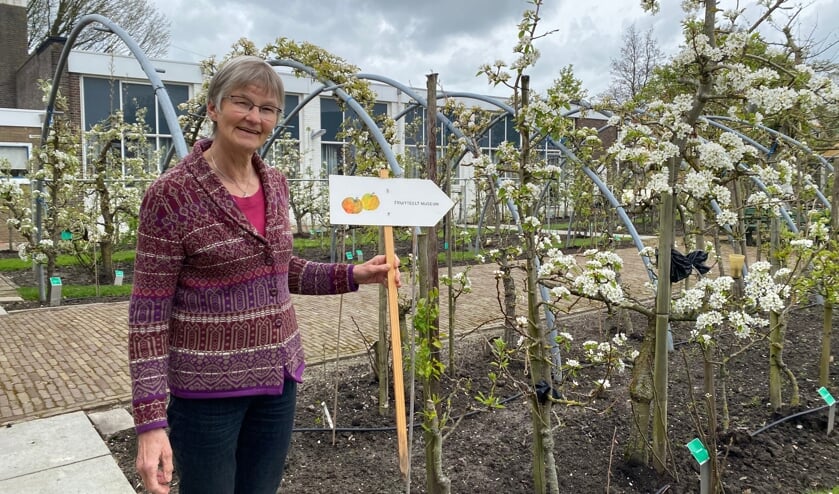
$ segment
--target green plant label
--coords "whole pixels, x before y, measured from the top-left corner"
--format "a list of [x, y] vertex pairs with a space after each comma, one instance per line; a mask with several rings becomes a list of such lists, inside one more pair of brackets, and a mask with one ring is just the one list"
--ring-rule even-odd
[[347, 251], [346, 254], [346, 258], [347, 260], [351, 260], [353, 259], [353, 255], [351, 251]]
[[116, 277], [120, 277], [124, 275], [123, 271], [121, 270], [115, 270], [115, 275]]
[[50, 282], [51, 286], [60, 286], [62, 285], [61, 278], [59, 277], [50, 277]]
[[361, 250], [356, 250], [356, 256], [360, 258], [363, 256], [363, 251]]
[[705, 463], [709, 459], [709, 455], [707, 450], [704, 446], [699, 438], [696, 438], [686, 444], [687, 447], [690, 451], [696, 461], [701, 465]]
[[72, 232], [68, 230], [63, 230], [60, 235], [61, 239], [67, 241], [72, 240], [73, 236]]
[[821, 387], [818, 391], [821, 396], [824, 400], [828, 406], [830, 406], [834, 405], [836, 401], [835, 399], [825, 387]]

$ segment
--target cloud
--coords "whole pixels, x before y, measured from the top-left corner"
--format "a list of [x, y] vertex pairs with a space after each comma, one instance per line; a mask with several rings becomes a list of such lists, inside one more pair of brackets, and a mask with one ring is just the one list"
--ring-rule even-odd
[[[220, 2], [211, 0], [152, 0], [159, 10], [171, 19], [172, 40], [169, 57], [175, 60], [197, 61], [212, 55], [223, 56], [240, 37], [248, 38], [260, 47], [280, 37], [314, 43], [366, 72], [383, 75], [414, 86], [424, 87], [425, 75], [434, 71], [445, 89], [499, 94], [504, 91], [491, 88], [483, 77], [476, 77], [479, 66], [499, 59], [509, 62], [514, 59], [512, 49], [517, 40], [517, 26], [524, 10], [532, 6], [524, 0], [427, 0], [423, 2], [384, 0], [324, 0], [319, 2], [258, 0]], [[641, 11], [639, 0], [619, 0], [580, 2], [547, 0], [541, 12], [540, 32], [557, 31], [536, 41], [542, 57], [531, 74], [533, 88], [542, 91], [558, 76], [560, 68], [571, 64], [591, 96], [603, 91], [610, 82], [610, 59], [619, 56], [624, 32], [633, 22], [640, 32], [652, 28], [660, 48], [668, 55], [675, 55], [680, 44], [683, 14], [678, 2], [664, 0], [659, 14], [652, 16]], [[837, 36], [839, 21], [839, 0], [814, 0], [814, 4], [802, 18], [802, 29], [815, 25], [814, 39]], [[832, 52], [835, 61], [837, 51], [835, 46]]]

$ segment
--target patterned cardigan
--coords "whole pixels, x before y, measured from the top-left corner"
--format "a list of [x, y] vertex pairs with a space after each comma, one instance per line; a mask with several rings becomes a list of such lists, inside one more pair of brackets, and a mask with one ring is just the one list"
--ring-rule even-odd
[[140, 212], [132, 295], [129, 306], [129, 357], [135, 427], [138, 433], [167, 426], [166, 413], [167, 391], [178, 397], [210, 398], [265, 394], [281, 394], [285, 377], [300, 380], [304, 366], [304, 355], [290, 294], [337, 294], [357, 290], [350, 265], [307, 262], [292, 255], [292, 239], [288, 211], [289, 190], [285, 177], [254, 154], [252, 161], [260, 177], [265, 197], [266, 231], [264, 237], [255, 230], [201, 155], [213, 142], [199, 141], [187, 157], [155, 181], [146, 192]]

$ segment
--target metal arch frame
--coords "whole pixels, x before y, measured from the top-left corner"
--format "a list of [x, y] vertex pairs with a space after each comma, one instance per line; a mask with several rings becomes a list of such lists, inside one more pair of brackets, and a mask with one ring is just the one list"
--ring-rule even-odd
[[[742, 140], [770, 156], [773, 154], [772, 150], [761, 144], [752, 138], [734, 129], [704, 117], [700, 117], [700, 119], [715, 127], [725, 131], [730, 132], [736, 135]], [[820, 202], [830, 211], [831, 205], [829, 201], [823, 194], [819, 188], [816, 188], [816, 194]], [[766, 191], [766, 187], [758, 177], [749, 176], [758, 186], [761, 190]], [[798, 232], [791, 223], [791, 219], [786, 214], [785, 217], [792, 231]], [[747, 172], [751, 171], [749, 167], [740, 163], [740, 168]], [[782, 215], [787, 211], [786, 208], [783, 208]]]
[[778, 131], [765, 126], [761, 124], [755, 124], [744, 120], [726, 116], [714, 115], [705, 116], [706, 119], [728, 121], [739, 123], [757, 128], [763, 130], [772, 135], [788, 142], [808, 153], [816, 157], [820, 162], [829, 172], [833, 172], [834, 168], [826, 158], [816, 153], [806, 145], [789, 136]]
[[276, 140], [280, 134], [284, 129], [288, 128], [287, 123], [299, 113], [302, 109], [304, 107], [316, 97], [325, 92], [335, 88], [324, 85], [322, 85], [314, 91], [309, 94], [301, 101], [291, 111], [286, 114], [284, 119], [276, 126], [272, 134], [263, 146], [260, 152], [260, 156], [264, 159], [271, 146]]
[[[584, 172], [595, 184], [614, 208], [633, 240], [636, 247], [640, 252], [644, 247], [639, 235], [632, 222], [629, 218], [625, 210], [611, 191], [595, 172], [578, 158], [572, 151], [562, 144], [557, 142], [551, 137], [547, 135], [546, 139], [570, 159], [579, 164]], [[447, 92], [443, 96], [470, 98], [485, 102], [495, 106], [503, 110], [510, 115], [514, 115], [515, 111], [513, 107], [507, 104], [490, 97], [473, 93], [463, 92]], [[647, 270], [648, 275], [653, 283], [655, 280], [655, 276], [649, 259], [642, 257], [643, 261]], [[580, 110], [576, 109], [562, 114], [562, 116], [568, 116]]]
[[[370, 80], [383, 83], [391, 86], [403, 92], [413, 99], [419, 105], [427, 109], [428, 105], [426, 99], [421, 97], [410, 87], [392, 79], [384, 76], [366, 73], [360, 73], [356, 76], [360, 79]], [[459, 138], [465, 138], [464, 134], [458, 127], [454, 126], [450, 119], [438, 109], [437, 114], [437, 119], [450, 131]], [[402, 112], [395, 120], [404, 116], [407, 112]], [[476, 154], [477, 149], [473, 148], [469, 150]], [[458, 159], [453, 167], [460, 161]]]
[[[632, 237], [638, 251], [644, 248], [636, 229], [623, 208], [602, 180], [569, 149], [549, 136], [545, 136], [547, 140], [569, 158], [578, 163], [584, 171], [613, 206]], [[438, 97], [443, 98], [450, 97], [472, 99], [488, 103], [504, 111], [506, 115], [515, 115], [514, 108], [491, 97], [467, 92], [443, 92]], [[555, 341], [557, 331], [554, 314], [545, 306], [545, 315], [551, 340]], [[522, 230], [517, 209], [513, 201], [509, 199], [505, 202], [519, 230]], [[561, 355], [558, 345], [552, 343], [551, 351], [556, 369], [561, 369]], [[656, 281], [649, 259], [642, 257], [643, 261], [647, 270], [648, 275], [652, 281]], [[542, 300], [546, 301], [549, 297], [547, 288], [540, 284], [539, 290]], [[538, 257], [530, 260], [538, 270], [541, 263]]]
[[[745, 134], [727, 126], [715, 121], [715, 119], [741, 123], [764, 130], [773, 135], [789, 142], [807, 152], [817, 157], [825, 168], [832, 172], [833, 168], [826, 159], [818, 155], [802, 143], [782, 133], [759, 124], [753, 124], [743, 120], [721, 116], [710, 116], [702, 115], [699, 120], [725, 131], [734, 133], [742, 140], [771, 156], [772, 151]], [[795, 233], [799, 231], [789, 215], [787, 208], [781, 205], [780, 212], [790, 230]], [[583, 101], [579, 102], [580, 108], [570, 111], [565, 115], [571, 115], [586, 109], [593, 109], [589, 103]], [[767, 192], [767, 187], [758, 177], [751, 175], [749, 177], [761, 191]], [[831, 205], [818, 187], [815, 192], [821, 203], [830, 210]], [[719, 214], [721, 209], [714, 199], [711, 204], [713, 210]], [[750, 172], [750, 168], [740, 162], [737, 167], [746, 172]], [[730, 226], [723, 227], [731, 238], [732, 234]], [[598, 129], [598, 133], [610, 126], [606, 125]], [[601, 112], [610, 116], [610, 112]], [[744, 270], [748, 269], [744, 265]]]
[[[74, 27], [67, 39], [59, 58], [51, 85], [51, 89], [47, 104], [41, 135], [41, 146], [43, 147], [47, 140], [52, 122], [60, 80], [73, 46], [80, 33], [90, 24], [97, 23], [104, 25], [106, 29], [119, 36], [139, 63], [151, 83], [171, 132], [174, 146], [180, 157], [186, 156], [187, 150], [185, 142], [176, 113], [164, 85], [159, 77], [155, 68], [139, 46], [130, 35], [119, 26], [106, 17], [96, 14], [82, 16]], [[36, 201], [35, 221], [36, 225], [36, 241], [41, 242], [44, 203], [42, 198], [43, 186], [43, 180], [37, 180], [38, 197]], [[46, 299], [44, 273], [42, 264], [36, 264], [36, 270], [39, 292], [39, 298], [43, 303]], [[37, 164], [40, 170], [41, 164]]]
[[331, 90], [349, 106], [353, 109], [365, 125], [370, 133], [379, 145], [391, 170], [397, 178], [404, 176], [404, 171], [397, 161], [392, 149], [381, 131], [370, 116], [358, 102], [338, 85], [327, 79], [321, 78], [313, 68], [294, 60], [286, 59], [275, 59], [266, 61], [273, 66], [283, 66], [292, 68], [303, 72], [309, 75], [312, 79], [317, 80]]
[[151, 83], [163, 111], [165, 119], [171, 131], [174, 146], [180, 158], [185, 157], [188, 153], [177, 116], [166, 89], [155, 68], [139, 46], [127, 32], [107, 18], [97, 14], [90, 14], [82, 17], [73, 29], [67, 39], [59, 59], [53, 79], [41, 136], [42, 144], [46, 141], [54, 112], [54, 105], [58, 90], [60, 80], [76, 38], [88, 25], [95, 22], [102, 24], [113, 33], [119, 36], [139, 63]]
[[[704, 117], [700, 117], [700, 119], [722, 130], [729, 131], [735, 134], [741, 139], [759, 150], [771, 155], [769, 149], [745, 135], [721, 125], [705, 120]], [[785, 206], [781, 206], [780, 211], [788, 226], [795, 234], [799, 231], [792, 221]], [[749, 177], [761, 191], [768, 192], [766, 185], [757, 177], [753, 175], [749, 175]], [[748, 166], [742, 163], [738, 163], [738, 168], [743, 171], [748, 173], [752, 171]], [[716, 205], [716, 200], [711, 201]], [[707, 139], [701, 138], [704, 142]]]

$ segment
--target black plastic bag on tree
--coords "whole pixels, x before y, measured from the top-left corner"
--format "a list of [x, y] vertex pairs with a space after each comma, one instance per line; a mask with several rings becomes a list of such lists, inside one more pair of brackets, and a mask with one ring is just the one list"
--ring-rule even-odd
[[688, 277], [694, 268], [702, 275], [706, 274], [711, 269], [703, 263], [709, 258], [707, 253], [701, 250], [693, 251], [685, 255], [682, 254], [675, 249], [671, 249], [671, 260], [670, 279], [671, 283], [675, 283]]

